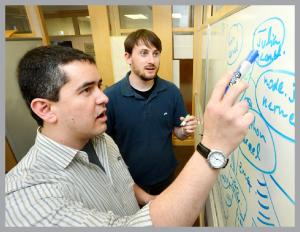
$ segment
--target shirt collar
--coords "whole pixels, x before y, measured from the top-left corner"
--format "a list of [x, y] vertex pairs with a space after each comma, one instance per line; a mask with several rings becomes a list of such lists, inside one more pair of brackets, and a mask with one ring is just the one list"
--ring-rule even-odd
[[40, 126], [37, 130], [37, 134], [35, 142], [35, 145], [44, 157], [47, 157], [50, 161], [63, 168], [65, 168], [70, 164], [73, 159], [80, 151], [76, 149], [66, 146], [62, 144], [58, 143], [44, 135], [40, 132]]
[[[123, 96], [139, 96], [139, 95], [135, 93], [135, 92], [131, 87], [129, 80], [129, 76], [131, 72], [130, 70], [122, 80], [121, 83], [121, 92]], [[157, 95], [157, 93], [166, 89], [167, 87], [165, 82], [158, 76], [157, 77], [156, 82], [156, 86], [153, 91], [152, 94], [153, 95]]]

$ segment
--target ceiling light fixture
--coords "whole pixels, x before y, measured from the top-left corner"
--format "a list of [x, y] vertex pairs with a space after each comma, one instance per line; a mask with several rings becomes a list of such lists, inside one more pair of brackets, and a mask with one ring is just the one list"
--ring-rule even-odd
[[147, 19], [149, 18], [142, 14], [126, 14], [128, 15], [123, 15], [126, 17], [132, 19]]
[[172, 13], [172, 18], [177, 19], [179, 19], [183, 16], [179, 13]]

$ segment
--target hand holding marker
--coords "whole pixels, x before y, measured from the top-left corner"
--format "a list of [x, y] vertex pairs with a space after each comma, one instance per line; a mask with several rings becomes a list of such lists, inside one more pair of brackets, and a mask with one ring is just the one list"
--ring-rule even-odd
[[[232, 78], [228, 86], [226, 87], [225, 92], [225, 93], [228, 91], [229, 87], [233, 85], [243, 76], [248, 72], [251, 66], [259, 55], [258, 51], [256, 50], [252, 50], [248, 55], [246, 59], [241, 63], [237, 69], [233, 74]], [[187, 121], [190, 116], [188, 113], [183, 120], [180, 125], [182, 128], [183, 133], [184, 133], [183, 128], [184, 127], [187, 125]], [[203, 121], [198, 119], [196, 119], [198, 126], [200, 123], [203, 124]]]
[[[180, 125], [182, 127], [183, 127], [187, 125], [187, 119], [192, 115], [188, 114], [184, 117], [184, 118]], [[202, 124], [203, 124], [203, 123], [202, 119], [196, 118], [195, 119], [197, 123], [197, 125]]]
[[183, 126], [181, 127], [185, 126], [187, 122], [186, 123], [187, 118], [191, 115], [187, 114], [185, 117], [185, 119], [181, 122], [180, 126]]
[[258, 51], [256, 50], [252, 50], [248, 55], [246, 59], [241, 63], [237, 69], [233, 74], [232, 78], [229, 84], [226, 88], [225, 93], [226, 93], [230, 86], [234, 85], [238, 80], [248, 72], [251, 66], [259, 55]]

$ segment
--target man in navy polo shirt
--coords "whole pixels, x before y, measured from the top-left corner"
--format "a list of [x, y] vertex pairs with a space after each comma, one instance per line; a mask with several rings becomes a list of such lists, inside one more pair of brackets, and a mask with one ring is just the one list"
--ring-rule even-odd
[[[124, 43], [125, 49], [125, 58], [131, 69], [122, 80], [107, 89], [105, 93], [109, 98], [109, 102], [107, 106], [107, 132], [114, 140], [118, 146], [123, 157], [135, 182], [150, 194], [158, 194], [164, 190], [174, 179], [174, 172], [177, 164], [172, 147], [172, 132], [174, 131], [176, 137], [182, 140], [186, 139], [195, 129], [197, 125], [197, 119], [193, 116], [189, 116], [184, 118], [187, 114], [182, 97], [178, 88], [172, 83], [162, 79], [157, 74], [159, 69], [160, 59], [160, 54], [162, 50], [161, 42], [157, 35], [149, 30], [142, 29], [129, 34]], [[185, 121], [183, 126], [179, 126], [183, 120]]]

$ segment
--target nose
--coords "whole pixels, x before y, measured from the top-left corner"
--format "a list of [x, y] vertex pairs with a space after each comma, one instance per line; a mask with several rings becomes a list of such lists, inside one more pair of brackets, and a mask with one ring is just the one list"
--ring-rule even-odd
[[96, 104], [107, 104], [109, 100], [107, 96], [106, 96], [102, 90], [99, 90], [98, 96], [96, 98]]
[[150, 53], [148, 56], [148, 62], [152, 64], [154, 63], [154, 59], [155, 59], [154, 55]]

